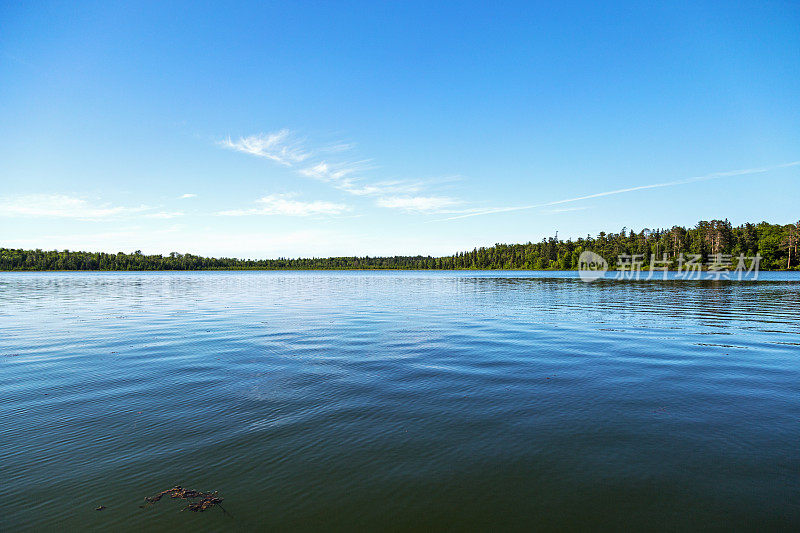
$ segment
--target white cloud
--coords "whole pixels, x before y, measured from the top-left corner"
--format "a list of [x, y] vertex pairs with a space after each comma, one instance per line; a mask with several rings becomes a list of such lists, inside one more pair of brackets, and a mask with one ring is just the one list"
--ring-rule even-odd
[[134, 214], [149, 210], [147, 206], [132, 207], [114, 206], [104, 203], [94, 204], [83, 198], [60, 194], [33, 194], [13, 197], [0, 198], [0, 216], [11, 217], [37, 217], [66, 218], [86, 220], [95, 220]]
[[178, 199], [185, 199], [194, 198], [198, 195], [191, 193], [187, 193], [178, 197]]
[[458, 200], [449, 197], [433, 196], [396, 196], [392, 197], [382, 197], [377, 200], [377, 205], [381, 207], [400, 209], [408, 212], [425, 213], [440, 212], [444, 209], [459, 204]]
[[336, 153], [348, 151], [354, 148], [355, 144], [351, 143], [339, 143], [335, 144], [329, 145], [320, 149], [320, 151], [330, 153]]
[[270, 215], [300, 216], [321, 215], [337, 215], [350, 210], [350, 206], [324, 201], [305, 202], [291, 199], [295, 195], [289, 194], [274, 194], [263, 197], [257, 201], [260, 205], [259, 207], [239, 210], [231, 210], [219, 212], [218, 215], [227, 216]]
[[373, 168], [368, 160], [333, 163], [326, 161], [320, 161], [312, 166], [297, 170], [300, 175], [327, 183], [338, 189], [351, 194], [361, 196], [368, 195], [385, 194], [398, 189], [400, 182], [389, 182], [381, 184], [366, 184], [363, 177], [354, 176], [354, 174], [361, 174]]
[[580, 206], [578, 207], [567, 207], [551, 209], [545, 211], [545, 213], [550, 214], [555, 214], [569, 212], [579, 211], [589, 209], [589, 206]]
[[180, 217], [185, 214], [182, 212], [156, 212], [158, 213], [153, 213], [142, 215], [147, 218], [158, 219], [170, 219]]
[[[352, 161], [336, 160], [335, 154], [351, 150], [354, 145], [347, 143], [332, 144], [312, 150], [305, 147], [304, 143], [294, 140], [290, 130], [284, 129], [273, 133], [242, 137], [235, 141], [228, 138], [218, 144], [248, 154], [265, 157], [285, 166], [290, 167], [300, 176], [317, 180], [328, 184], [337, 189], [356, 196], [412, 195], [421, 191], [425, 188], [421, 181], [407, 181], [399, 180], [391, 181], [371, 182], [362, 175], [375, 168], [369, 160]], [[451, 198], [433, 197], [419, 197], [415, 198], [386, 198], [379, 200], [378, 204], [387, 207], [399, 207], [411, 212], [431, 212], [459, 202]], [[315, 154], [328, 154], [324, 160]], [[300, 169], [298, 164], [305, 161], [304, 165]], [[445, 180], [450, 181], [456, 178], [450, 177]], [[402, 204], [397, 206], [391, 205], [395, 203]]]
[[260, 157], [264, 157], [286, 166], [291, 166], [306, 159], [312, 155], [304, 149], [301, 142], [293, 139], [289, 130], [284, 129], [279, 131], [267, 134], [260, 134], [240, 138], [234, 141], [228, 138], [219, 143], [223, 146], [241, 152]]
[[313, 178], [321, 181], [335, 184], [339, 184], [348, 179], [349, 176], [357, 172], [367, 170], [366, 161], [333, 164], [326, 161], [321, 161], [316, 164], [298, 171], [302, 176]]
[[423, 189], [423, 185], [418, 182], [392, 181], [386, 181], [373, 184], [360, 185], [356, 182], [345, 183], [341, 188], [351, 194], [359, 196], [372, 196], [392, 194], [411, 194], [419, 192]]
[[339, 190], [358, 196], [374, 196], [392, 194], [413, 194], [423, 189], [423, 183], [398, 180], [372, 183], [367, 182], [362, 178], [353, 176], [354, 174], [363, 173], [373, 168], [368, 160], [340, 163], [334, 164], [327, 161], [320, 161], [312, 166], [297, 170], [300, 175], [318, 180], [332, 185]]

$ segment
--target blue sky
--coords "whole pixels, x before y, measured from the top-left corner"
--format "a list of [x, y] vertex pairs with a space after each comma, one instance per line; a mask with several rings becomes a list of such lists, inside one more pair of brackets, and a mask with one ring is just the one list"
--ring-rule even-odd
[[616, 3], [468, 3], [399, 2], [161, 3], [0, 3], [0, 246], [158, 253], [178, 252], [245, 257], [417, 254], [445, 254], [495, 242], [533, 242], [547, 236], [574, 237], [606, 231], [692, 225], [703, 218], [788, 223], [800, 218], [800, 115], [800, 3], [758, 2]]

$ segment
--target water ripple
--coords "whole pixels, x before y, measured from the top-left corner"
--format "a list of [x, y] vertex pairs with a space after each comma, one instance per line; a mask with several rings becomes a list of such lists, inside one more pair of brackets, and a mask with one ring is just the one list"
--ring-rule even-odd
[[[266, 272], [172, 273], [0, 273], [0, 469], [3, 475], [1, 529], [310, 529], [465, 529], [496, 527], [557, 530], [594, 527], [655, 529], [797, 529], [800, 525], [800, 359], [800, 275], [771, 273], [758, 282], [580, 282], [573, 273], [478, 272]], [[173, 501], [141, 510], [142, 497], [176, 484], [221, 492], [232, 518], [220, 513], [179, 513]]]

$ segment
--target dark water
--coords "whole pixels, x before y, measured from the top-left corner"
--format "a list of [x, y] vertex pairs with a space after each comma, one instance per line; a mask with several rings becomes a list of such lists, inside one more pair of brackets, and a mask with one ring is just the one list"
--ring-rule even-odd
[[[323, 529], [516, 529], [797, 530], [800, 526], [800, 275], [764, 274], [759, 282], [601, 281], [589, 284], [562, 273], [389, 272], [269, 273], [0, 273], [0, 528], [140, 530]], [[177, 484], [222, 493], [226, 512], [185, 513], [177, 500], [140, 508], [144, 497]]]

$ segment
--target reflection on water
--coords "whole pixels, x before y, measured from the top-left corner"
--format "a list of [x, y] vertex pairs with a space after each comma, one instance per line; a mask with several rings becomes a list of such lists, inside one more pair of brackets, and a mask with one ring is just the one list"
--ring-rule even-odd
[[[0, 489], [4, 505], [0, 528], [208, 529], [505, 528], [569, 529], [582, 527], [796, 529], [800, 524], [800, 275], [763, 272], [759, 282], [577, 280], [574, 273], [478, 272], [222, 272], [218, 273], [0, 273]], [[142, 498], [176, 484], [222, 493], [228, 513], [180, 513], [172, 501], [141, 510]]]

